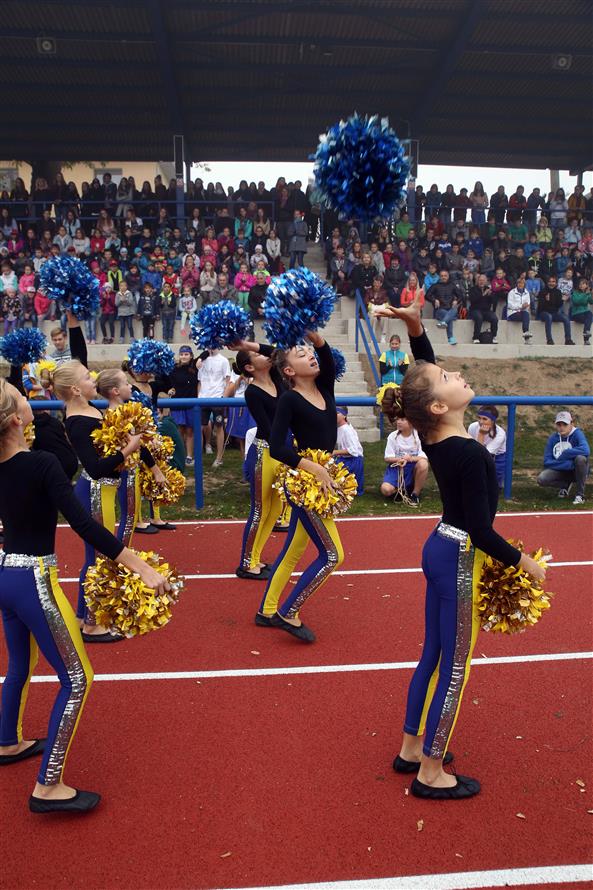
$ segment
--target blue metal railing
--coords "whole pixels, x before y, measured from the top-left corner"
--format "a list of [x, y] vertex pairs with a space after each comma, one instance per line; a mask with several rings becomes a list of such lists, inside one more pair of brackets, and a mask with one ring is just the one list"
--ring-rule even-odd
[[[506, 500], [512, 498], [512, 478], [515, 448], [516, 420], [516, 406], [571, 406], [580, 405], [593, 406], [593, 396], [476, 396], [471, 403], [475, 405], [504, 405], [508, 407], [507, 445], [504, 484], [504, 496]], [[195, 505], [198, 510], [204, 507], [203, 484], [203, 471], [201, 416], [201, 408], [214, 408], [245, 407], [245, 400], [240, 398], [199, 399], [158, 399], [159, 407], [175, 409], [193, 409], [193, 422], [195, 449]], [[336, 404], [343, 406], [375, 406], [375, 399], [368, 396], [336, 396]], [[47, 401], [33, 400], [29, 403], [34, 410], [54, 410], [63, 409], [63, 402], [55, 400]], [[107, 402], [102, 399], [92, 402], [101, 409], [107, 406]]]

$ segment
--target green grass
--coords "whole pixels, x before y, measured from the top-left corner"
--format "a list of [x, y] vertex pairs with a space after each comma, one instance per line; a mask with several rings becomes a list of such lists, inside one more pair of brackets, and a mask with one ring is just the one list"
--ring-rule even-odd
[[[212, 469], [212, 456], [204, 455], [204, 508], [196, 512], [194, 504], [194, 482], [193, 469], [187, 473], [188, 483], [185, 495], [179, 503], [164, 510], [163, 515], [170, 519], [243, 519], [247, 517], [249, 506], [249, 487], [242, 483], [240, 452], [235, 449], [226, 449], [223, 467]], [[559, 500], [555, 489], [543, 489], [537, 486], [536, 479], [542, 465], [544, 447], [548, 434], [539, 431], [553, 429], [554, 409], [544, 407], [538, 413], [537, 422], [522, 417], [516, 440], [513, 498], [507, 502], [501, 495], [499, 511], [526, 511], [565, 510], [571, 501]], [[365, 494], [356, 498], [349, 512], [351, 516], [385, 516], [417, 513], [418, 509], [383, 498], [378, 491], [385, 465], [383, 460], [384, 446], [384, 441], [365, 444]], [[440, 513], [441, 503], [434, 477], [430, 474], [423, 492], [420, 511], [424, 513]]]

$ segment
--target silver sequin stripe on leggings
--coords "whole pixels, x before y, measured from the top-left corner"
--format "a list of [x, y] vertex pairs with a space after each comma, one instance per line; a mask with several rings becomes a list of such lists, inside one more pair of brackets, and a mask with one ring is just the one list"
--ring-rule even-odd
[[72, 687], [60, 721], [55, 740], [50, 753], [44, 778], [44, 784], [49, 785], [60, 783], [66, 755], [84, 699], [88, 684], [87, 676], [66, 624], [56, 602], [52, 587], [49, 569], [56, 566], [56, 556], [52, 555], [39, 557], [22, 554], [1, 554], [0, 563], [7, 567], [29, 568], [33, 570], [40, 603], [44, 612], [50, 633], [67, 672]]
[[475, 550], [472, 544], [468, 549], [469, 535], [464, 531], [442, 522], [437, 528], [437, 534], [444, 538], [458, 543], [459, 548], [457, 566], [457, 617], [456, 638], [452, 669], [452, 675], [437, 728], [434, 737], [431, 750], [431, 757], [440, 758], [444, 756], [460, 701], [464, 680], [468, 655], [471, 645], [473, 622], [473, 569]]
[[121, 541], [125, 547], [129, 546], [132, 533], [134, 529], [136, 498], [136, 479], [137, 469], [134, 468], [127, 471], [126, 488], [126, 520]]
[[253, 488], [254, 494], [253, 513], [248, 533], [246, 538], [242, 563], [242, 568], [248, 571], [251, 567], [251, 559], [255, 540], [262, 517], [262, 493], [263, 463], [264, 453], [269, 447], [267, 442], [263, 439], [255, 438], [251, 446], [256, 448], [257, 454], [254, 469], [254, 477]]
[[333, 571], [337, 565], [338, 561], [338, 554], [332, 538], [330, 534], [319, 515], [312, 511], [306, 511], [308, 519], [312, 524], [320, 537], [325, 548], [327, 558], [327, 562], [304, 588], [299, 593], [296, 599], [286, 614], [286, 618], [294, 618], [308, 598], [326, 579]]

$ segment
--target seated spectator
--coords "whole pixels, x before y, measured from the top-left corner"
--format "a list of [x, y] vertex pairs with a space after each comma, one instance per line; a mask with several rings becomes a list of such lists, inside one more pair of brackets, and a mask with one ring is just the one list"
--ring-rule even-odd
[[[381, 276], [375, 276], [372, 282], [371, 288], [365, 291], [365, 302], [369, 313], [372, 317], [375, 307], [383, 306], [389, 302], [387, 292], [383, 286], [383, 282]], [[386, 343], [386, 336], [387, 318], [379, 317], [373, 319], [373, 324], [377, 327], [381, 337], [381, 344]]]
[[557, 282], [558, 289], [561, 291], [563, 303], [562, 310], [565, 314], [569, 315], [570, 311], [570, 300], [574, 285], [574, 274], [572, 266], [568, 266]]
[[434, 308], [434, 317], [437, 321], [437, 327], [446, 329], [449, 345], [456, 345], [457, 341], [453, 333], [453, 322], [457, 319], [461, 295], [456, 284], [449, 280], [449, 274], [447, 270], [441, 270], [439, 277], [439, 282], [433, 285], [425, 294], [426, 301], [432, 303]]
[[470, 288], [468, 299], [469, 301], [469, 318], [474, 321], [473, 338], [473, 343], [477, 344], [482, 342], [481, 337], [481, 331], [483, 322], [488, 321], [490, 325], [491, 343], [497, 343], [498, 322], [498, 318], [492, 307], [493, 296], [491, 287], [485, 274], [478, 275], [477, 284]]
[[469, 435], [483, 445], [494, 458], [499, 489], [503, 487], [506, 463], [506, 432], [497, 422], [499, 415], [497, 408], [489, 405], [479, 408], [477, 414], [477, 421], [471, 423], [468, 429]]
[[408, 277], [407, 283], [402, 290], [400, 296], [400, 306], [403, 307], [411, 305], [418, 296], [421, 308], [425, 306], [425, 293], [419, 282], [418, 277], [415, 272], [411, 272]]
[[372, 242], [370, 246], [370, 251], [371, 259], [376, 271], [376, 274], [382, 277], [385, 271], [385, 264], [383, 255], [380, 250], [377, 242]]
[[337, 407], [337, 433], [336, 444], [333, 454], [357, 479], [357, 495], [362, 496], [364, 492], [364, 472], [363, 449], [357, 432], [348, 421], [348, 407]]
[[480, 271], [487, 276], [489, 280], [492, 278], [495, 272], [495, 266], [493, 252], [490, 247], [485, 247], [483, 255], [480, 264]]
[[413, 271], [417, 274], [419, 282], [423, 284], [426, 275], [431, 262], [426, 245], [421, 245], [415, 253], [412, 260], [412, 265]]
[[391, 335], [389, 342], [389, 349], [382, 353], [379, 360], [379, 366], [382, 384], [391, 383], [401, 384], [403, 380], [410, 363], [408, 354], [401, 349], [401, 338], [397, 335]]
[[330, 268], [332, 285], [338, 294], [342, 295], [350, 293], [350, 287], [349, 274], [351, 270], [351, 265], [345, 254], [345, 250], [343, 245], [338, 245], [330, 262]]
[[391, 256], [390, 263], [385, 273], [383, 284], [386, 290], [390, 304], [396, 307], [400, 306], [400, 298], [401, 292], [406, 282], [406, 273], [401, 267], [398, 256]]
[[530, 322], [530, 297], [529, 292], [526, 287], [526, 279], [522, 275], [517, 282], [516, 286], [509, 291], [507, 299], [507, 309], [506, 320], [512, 322], [521, 322], [524, 341], [527, 344], [533, 336], [529, 330]]
[[421, 493], [427, 478], [429, 465], [425, 454], [422, 449], [420, 438], [407, 419], [403, 418], [397, 418], [397, 430], [388, 435], [384, 455], [384, 459], [387, 465], [380, 491], [384, 497], [392, 497], [396, 500], [405, 500], [411, 506], [419, 506]]
[[439, 275], [436, 264], [432, 260], [429, 264], [428, 269], [423, 282], [423, 286], [425, 293], [431, 286], [439, 281]]
[[554, 341], [552, 337], [552, 322], [554, 321], [562, 323], [564, 327], [565, 339], [565, 345], [575, 345], [571, 338], [571, 325], [570, 318], [562, 312], [563, 306], [563, 300], [561, 291], [557, 286], [557, 281], [555, 276], [550, 276], [546, 285], [540, 292], [538, 297], [536, 318], [544, 323], [546, 332], [547, 344], [554, 345]]
[[574, 426], [570, 411], [559, 411], [555, 420], [556, 432], [550, 436], [546, 444], [544, 455], [544, 469], [538, 477], [538, 484], [545, 487], [559, 487], [558, 498], [569, 498], [570, 487], [575, 484], [574, 505], [584, 504], [585, 484], [589, 469], [590, 448], [586, 436], [580, 428]]
[[450, 251], [445, 254], [445, 259], [446, 267], [449, 272], [450, 278], [451, 281], [455, 282], [461, 279], [464, 262], [464, 257], [460, 250], [460, 247], [458, 243], [454, 243], [451, 247]]
[[234, 302], [238, 302], [237, 290], [229, 282], [229, 277], [226, 271], [221, 271], [217, 277], [217, 283], [211, 292], [210, 296], [210, 300], [213, 304], [222, 300], [229, 300]]
[[119, 284], [118, 290], [115, 296], [115, 302], [117, 310], [117, 315], [120, 321], [120, 343], [124, 343], [127, 329], [131, 342], [134, 338], [133, 318], [137, 311], [136, 302], [133, 294], [128, 288], [126, 281], [122, 279]]
[[211, 295], [217, 283], [217, 277], [214, 265], [211, 261], [207, 260], [204, 265], [203, 271], [200, 274], [200, 295], [203, 307], [204, 306], [211, 302]]
[[375, 267], [372, 262], [371, 254], [367, 251], [362, 256], [362, 261], [352, 269], [350, 276], [353, 290], [358, 291], [365, 302], [368, 302], [367, 294], [370, 292], [376, 273]]
[[570, 302], [570, 316], [572, 320], [583, 325], [584, 345], [589, 345], [591, 338], [591, 328], [593, 320], [593, 297], [591, 293], [589, 282], [585, 278], [581, 278], [578, 283], [577, 288], [572, 290]]
[[548, 223], [548, 219], [544, 216], [541, 216], [535, 231], [537, 243], [544, 247], [552, 242], [553, 238], [552, 231]]
[[262, 244], [256, 244], [254, 247], [254, 252], [250, 259], [250, 267], [252, 271], [256, 269], [259, 262], [263, 261], [267, 267], [268, 263], [268, 259], [264, 252]]
[[537, 301], [543, 285], [541, 279], [536, 276], [536, 270], [530, 267], [527, 274], [526, 287], [530, 296], [530, 308], [532, 316], [535, 317], [537, 310]]

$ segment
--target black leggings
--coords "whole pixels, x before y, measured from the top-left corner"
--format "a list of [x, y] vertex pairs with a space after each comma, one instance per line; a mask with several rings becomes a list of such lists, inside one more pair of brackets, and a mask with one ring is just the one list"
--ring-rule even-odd
[[[105, 339], [109, 338], [113, 339], [115, 335], [115, 316], [112, 314], [102, 314], [100, 317], [100, 326], [102, 334]], [[107, 332], [107, 327], [109, 327], [110, 334], [108, 336]]]

